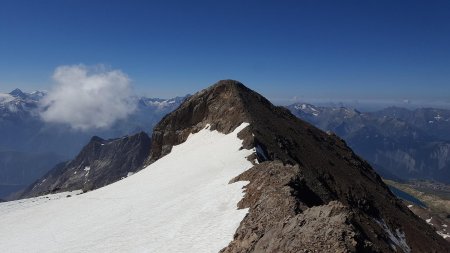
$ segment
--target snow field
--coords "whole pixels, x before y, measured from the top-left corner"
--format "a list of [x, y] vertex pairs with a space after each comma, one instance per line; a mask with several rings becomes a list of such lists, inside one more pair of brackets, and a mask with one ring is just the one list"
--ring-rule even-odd
[[42, 197], [0, 204], [0, 252], [217, 252], [224, 247], [233, 239], [233, 235], [248, 210], [237, 210], [237, 203], [242, 199], [244, 182], [229, 184], [230, 180], [253, 165], [245, 158], [252, 154], [252, 150], [240, 149], [243, 143], [236, 135], [249, 124], [243, 123], [233, 132], [227, 135], [206, 129], [190, 135], [186, 142], [172, 148], [172, 152], [141, 171], [115, 183], [88, 193], [49, 200]]

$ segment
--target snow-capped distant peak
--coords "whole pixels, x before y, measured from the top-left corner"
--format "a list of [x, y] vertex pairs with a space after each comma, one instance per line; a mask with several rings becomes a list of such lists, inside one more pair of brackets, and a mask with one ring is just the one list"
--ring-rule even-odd
[[29, 96], [31, 99], [38, 100], [47, 95], [47, 91], [34, 91], [30, 93], [29, 92]]
[[8, 93], [0, 93], [0, 115], [4, 116], [9, 115], [20, 113], [29, 113], [33, 109], [38, 107], [38, 103], [47, 93], [43, 91], [36, 91], [32, 93], [26, 93], [19, 89], [15, 89]]
[[12, 95], [14, 97], [22, 98], [26, 98], [26, 94], [21, 90], [17, 88], [15, 89], [8, 94]]
[[313, 116], [317, 116], [321, 113], [320, 112], [315, 106], [310, 104], [303, 103], [301, 104], [297, 104], [293, 107], [297, 110], [303, 111], [305, 113], [312, 114]]
[[45, 91], [34, 91], [30, 93], [24, 92], [17, 88], [12, 91], [8, 93], [0, 93], [0, 104], [3, 103], [7, 103], [14, 102], [15, 104], [24, 103], [26, 102], [29, 103], [37, 102], [47, 94], [47, 92]]
[[296, 104], [294, 107], [296, 108], [294, 109], [301, 110], [311, 109], [315, 110], [314, 106], [310, 104], [303, 103], [301, 104]]
[[188, 95], [184, 97], [177, 97], [169, 99], [153, 98], [149, 98], [143, 97], [139, 98], [141, 104], [147, 107], [154, 107], [158, 109], [164, 109], [168, 108], [175, 107], [185, 100], [189, 95]]
[[39, 99], [47, 95], [47, 91], [41, 90], [36, 90], [30, 93], [22, 91], [21, 89], [17, 88], [8, 93], [0, 93], [0, 95], [8, 95], [14, 98], [18, 99], [22, 99], [27, 100], [25, 99], [30, 99], [34, 100]]

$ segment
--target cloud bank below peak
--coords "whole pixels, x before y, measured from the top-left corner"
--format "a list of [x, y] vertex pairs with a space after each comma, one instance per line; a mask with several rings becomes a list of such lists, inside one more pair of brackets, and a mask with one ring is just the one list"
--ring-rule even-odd
[[132, 99], [131, 80], [126, 74], [119, 70], [110, 70], [101, 65], [91, 67], [83, 65], [73, 65], [69, 66], [60, 66], [55, 69], [52, 77], [55, 83], [53, 87], [41, 102], [41, 107], [40, 116], [46, 122], [66, 124], [77, 130], [86, 130], [98, 128], [106, 128], [112, 125], [118, 120], [124, 119], [136, 109], [136, 101]]

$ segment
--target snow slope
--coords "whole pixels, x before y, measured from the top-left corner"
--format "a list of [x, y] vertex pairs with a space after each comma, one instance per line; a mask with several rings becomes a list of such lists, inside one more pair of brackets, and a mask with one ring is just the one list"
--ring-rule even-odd
[[69, 197], [50, 200], [43, 197], [25, 200], [34, 204], [26, 204], [23, 200], [0, 204], [0, 252], [217, 252], [230, 242], [237, 227], [246, 214], [248, 210], [237, 210], [237, 204], [243, 196], [243, 186], [247, 183], [241, 182], [229, 184], [230, 180], [253, 165], [245, 158], [255, 151], [240, 149], [242, 142], [236, 135], [249, 124], [243, 123], [233, 132], [227, 135], [206, 129], [190, 135], [186, 142], [174, 147], [171, 153], [136, 174], [110, 185], [88, 193]]

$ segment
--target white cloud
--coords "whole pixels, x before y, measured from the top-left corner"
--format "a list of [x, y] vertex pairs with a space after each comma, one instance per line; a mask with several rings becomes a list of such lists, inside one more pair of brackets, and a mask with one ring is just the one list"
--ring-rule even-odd
[[68, 124], [74, 129], [85, 130], [95, 128], [105, 128], [110, 126], [116, 121], [125, 118], [136, 109], [136, 105], [135, 101], [131, 100], [131, 82], [128, 76], [119, 70], [109, 70], [102, 66], [89, 67], [82, 65], [75, 65], [71, 66], [61, 66], [56, 68], [53, 75], [55, 86], [42, 101], [40, 116], [44, 121], [49, 122]]

